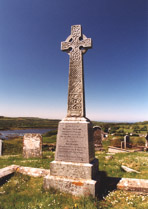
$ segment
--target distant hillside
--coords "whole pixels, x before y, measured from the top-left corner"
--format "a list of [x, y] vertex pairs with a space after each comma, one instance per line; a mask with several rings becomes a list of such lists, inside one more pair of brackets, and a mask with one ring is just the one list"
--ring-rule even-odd
[[[19, 117], [15, 118], [9, 117], [0, 116], [0, 130], [12, 129], [16, 129], [35, 128], [53, 128], [57, 129], [59, 120], [51, 119], [45, 119], [29, 117]], [[99, 125], [103, 130], [103, 131], [111, 133], [117, 133], [117, 132], [122, 134], [134, 132], [135, 133], [147, 133], [148, 131], [148, 121], [132, 123], [120, 123], [102, 122], [92, 121], [92, 122], [94, 126]]]
[[19, 117], [15, 118], [9, 117], [0, 116], [0, 130], [13, 129], [17, 129], [34, 128], [57, 128], [59, 120], [45, 119], [38, 118], [26, 117]]
[[105, 122], [101, 122], [93, 121], [93, 125], [95, 125], [96, 127], [96, 125], [101, 127], [104, 132], [109, 132], [110, 134], [114, 133], [122, 135], [133, 133], [136, 134], [146, 134], [148, 131], [148, 121], [132, 123], [129, 123], [125, 122], [127, 123], [122, 122], [124, 123]]
[[141, 122], [137, 122], [134, 124], [139, 125], [148, 125], [148, 121], [145, 121]]

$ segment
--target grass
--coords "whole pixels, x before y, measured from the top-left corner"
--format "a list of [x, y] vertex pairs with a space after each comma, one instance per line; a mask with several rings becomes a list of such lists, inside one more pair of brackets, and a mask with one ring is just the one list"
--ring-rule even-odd
[[[22, 140], [23, 142], [23, 137], [19, 137], [17, 138], [6, 140], [3, 141], [3, 155], [7, 155], [11, 154], [12, 155], [21, 154], [23, 150], [23, 145]], [[49, 137], [43, 137], [43, 144], [46, 143], [46, 145], [53, 143], [55, 144], [56, 142], [56, 135], [53, 135]], [[45, 150], [43, 145], [43, 151]]]
[[[110, 143], [110, 140], [105, 140], [107, 141], [103, 141], [104, 152], [96, 152], [96, 156], [99, 160], [99, 170], [101, 171], [105, 171], [109, 177], [115, 177], [137, 178], [139, 178], [148, 179], [148, 171], [147, 167], [148, 163], [148, 153], [144, 152], [126, 153], [118, 153], [114, 155], [112, 159], [108, 160], [106, 158], [107, 154], [106, 154], [108, 149], [107, 148]], [[51, 152], [47, 150], [47, 149], [43, 147], [43, 158], [41, 159], [29, 158], [31, 159], [24, 159], [22, 155], [22, 138], [15, 138], [17, 139], [9, 140], [4, 140], [3, 145], [4, 149], [3, 156], [0, 157], [0, 166], [1, 168], [12, 164], [16, 164], [17, 165], [33, 167], [49, 169], [50, 162], [54, 159], [54, 152]], [[124, 172], [121, 168], [121, 164], [129, 167], [138, 171], [140, 171], [140, 174], [134, 173], [128, 173]], [[52, 135], [54, 136], [47, 137], [43, 137], [43, 143], [49, 144], [51, 143], [55, 143], [56, 139], [56, 135]]]
[[84, 198], [80, 198], [72, 197], [71, 195], [63, 194], [60, 193], [52, 190], [47, 192], [43, 188], [43, 178], [36, 178], [23, 175], [17, 173], [0, 188], [0, 209], [11, 208], [21, 208], [19, 209], [30, 208], [34, 209], [37, 208], [48, 208], [59, 209], [63, 208], [67, 209], [70, 208], [82, 208], [91, 209], [96, 208], [97, 200], [90, 198], [92, 197]]
[[56, 135], [52, 135], [54, 136], [47, 137], [43, 137], [43, 143], [50, 143], [48, 144], [52, 143], [56, 143]]
[[97, 198], [87, 197], [76, 197], [66, 194], [51, 190], [46, 192], [43, 188], [43, 178], [36, 178], [16, 173], [13, 177], [0, 187], [0, 209], [6, 209], [10, 208], [19, 209], [47, 209], [47, 208], [54, 209], [105, 209], [113, 208], [111, 209], [126, 208], [131, 209], [135, 208], [146, 209], [148, 206], [148, 196], [140, 194], [136, 194], [128, 192], [122, 191], [116, 191], [110, 192], [107, 196], [102, 199], [104, 200], [98, 200]]
[[22, 153], [23, 146], [22, 139], [23, 138], [20, 137], [12, 139], [8, 140], [4, 140], [3, 143], [2, 147], [3, 145], [2, 151], [3, 149], [3, 155], [10, 155], [8, 154], [14, 155]]
[[43, 154], [43, 158], [31, 158], [25, 159], [21, 154], [17, 155], [4, 155], [0, 157], [0, 168], [3, 168], [10, 165], [14, 164], [22, 166], [32, 167], [39, 168], [49, 169], [50, 165], [50, 162], [54, 160], [54, 153], [49, 151], [44, 151]]
[[[108, 160], [104, 157], [109, 156], [104, 152], [96, 152], [96, 158], [100, 159], [99, 160], [99, 170], [101, 171], [105, 171], [107, 175], [108, 176], [113, 177], [117, 177], [122, 178], [120, 177], [129, 178], [148, 179], [148, 153], [143, 152], [127, 153], [118, 153], [114, 155], [112, 159]], [[121, 165], [124, 165], [141, 172], [139, 174], [135, 173], [129, 173], [125, 172], [121, 169]]]
[[[17, 173], [4, 184], [0, 188], [0, 209], [7, 209], [12, 208], [19, 209], [40, 208], [44, 209], [48, 208], [59, 209], [57, 208], [68, 209], [110, 209], [108, 208], [116, 209], [120, 208], [129, 209], [137, 208], [144, 209], [148, 208], [148, 195], [140, 194], [117, 190], [111, 192], [101, 200], [96, 199], [98, 198], [86, 197], [74, 197], [70, 195], [57, 192], [52, 190], [46, 192], [43, 188], [43, 178], [37, 178], [31, 177]], [[107, 153], [107, 148], [110, 143], [110, 137], [109, 140], [103, 141], [104, 152], [96, 152], [96, 156], [99, 160], [99, 171], [106, 171], [107, 176], [111, 177], [140, 178], [144, 179], [148, 179], [148, 171], [147, 167], [148, 163], [148, 153], [144, 152], [126, 153], [118, 153], [114, 155], [112, 159], [108, 160], [106, 159]], [[17, 138], [12, 140], [5, 140], [3, 144], [5, 148], [4, 155], [0, 157], [0, 168], [2, 168], [14, 164], [22, 166], [50, 169], [50, 162], [54, 160], [54, 152], [46, 151], [43, 149], [43, 159], [34, 158], [24, 159], [22, 156], [22, 138]], [[126, 173], [121, 169], [121, 165], [127, 166], [140, 172], [140, 174], [134, 173]], [[56, 135], [53, 135], [49, 137], [43, 137], [43, 142], [48, 144], [55, 143], [56, 139]]]
[[148, 207], [148, 195], [144, 194], [141, 194], [129, 192], [117, 190], [117, 191], [110, 192], [105, 198], [104, 196], [104, 200], [100, 201], [99, 204], [99, 208], [102, 209], [120, 209], [118, 208], [123, 209], [147, 209]]
[[34, 128], [57, 128], [59, 120], [43, 119], [39, 118], [27, 117], [17, 117], [19, 118], [6, 117], [0, 116], [0, 130], [11, 129], [11, 130], [15, 129], [19, 129]]
[[[113, 177], [117, 177], [121, 178], [122, 177], [129, 178], [148, 179], [148, 171], [147, 167], [148, 163], [148, 153], [140, 152], [142, 153], [118, 153], [113, 156], [113, 159], [107, 160], [105, 157], [108, 155], [104, 152], [96, 152], [96, 156], [99, 160], [99, 171], [105, 171], [107, 175], [108, 176]], [[1, 157], [0, 158], [0, 168], [1, 168], [14, 164], [22, 166], [32, 167], [49, 169], [50, 167], [50, 162], [55, 159], [54, 158], [54, 154], [53, 152], [45, 151], [43, 153], [43, 158], [41, 159], [33, 158], [25, 159], [20, 155], [5, 155]], [[124, 165], [141, 172], [139, 174], [135, 173], [128, 173], [124, 172], [121, 168], [121, 165]]]

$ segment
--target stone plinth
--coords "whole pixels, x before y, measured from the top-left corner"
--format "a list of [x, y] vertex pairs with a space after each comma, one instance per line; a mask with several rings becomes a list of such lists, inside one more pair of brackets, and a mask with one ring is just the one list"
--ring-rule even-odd
[[38, 157], [36, 158], [40, 157], [41, 159], [42, 155], [42, 136], [39, 134], [25, 134], [23, 140], [23, 154], [24, 158], [29, 158], [36, 157], [34, 158]]
[[62, 192], [69, 193], [76, 196], [85, 196], [92, 195], [94, 197], [96, 196], [96, 192], [98, 188], [99, 181], [83, 179], [73, 179], [56, 176], [46, 176], [44, 179], [44, 188], [47, 190], [51, 188], [53, 188]]
[[90, 163], [76, 163], [60, 161], [52, 161], [50, 164], [50, 174], [54, 176], [59, 176], [69, 178], [87, 179], [96, 179], [96, 177], [98, 173], [98, 161], [99, 160], [95, 159]]
[[47, 189], [53, 188], [62, 192], [66, 192], [75, 195], [91, 195], [95, 197], [98, 186], [98, 179], [97, 181], [98, 173], [98, 160], [95, 158], [93, 140], [93, 131], [91, 122], [85, 118], [76, 118], [74, 119], [66, 118], [59, 123], [57, 139], [55, 161], [50, 162], [50, 174], [44, 178], [44, 188]]

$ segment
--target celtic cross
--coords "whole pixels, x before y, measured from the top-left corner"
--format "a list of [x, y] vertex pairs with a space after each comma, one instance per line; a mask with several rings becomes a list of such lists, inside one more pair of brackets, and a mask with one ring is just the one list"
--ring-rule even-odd
[[70, 56], [69, 61], [69, 76], [68, 95], [68, 104], [67, 117], [85, 117], [85, 105], [84, 86], [84, 81], [83, 62], [83, 55], [87, 50], [87, 49], [92, 47], [91, 38], [87, 38], [82, 32], [81, 25], [73, 25], [75, 26], [71, 26], [71, 35], [67, 38], [65, 42], [61, 42], [61, 49], [62, 51], [66, 51], [69, 55]]

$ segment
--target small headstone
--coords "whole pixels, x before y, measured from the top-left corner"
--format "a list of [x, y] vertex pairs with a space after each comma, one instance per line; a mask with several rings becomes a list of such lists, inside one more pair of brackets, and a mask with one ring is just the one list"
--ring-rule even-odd
[[145, 147], [148, 148], [148, 133], [145, 137], [146, 140]]
[[125, 135], [124, 138], [124, 148], [125, 150], [128, 146], [129, 148], [130, 137], [127, 135]]
[[102, 137], [103, 139], [102, 135], [102, 131], [100, 126], [94, 126], [93, 129], [94, 142], [95, 150], [97, 151], [102, 149]]
[[145, 151], [148, 151], [148, 133], [145, 137], [146, 141], [145, 142]]
[[41, 134], [25, 134], [23, 140], [23, 154], [24, 158], [30, 158], [34, 157], [36, 158], [40, 157], [41, 159], [42, 155], [42, 138]]
[[3, 140], [0, 139], [0, 157], [2, 154], [2, 146]]

